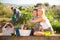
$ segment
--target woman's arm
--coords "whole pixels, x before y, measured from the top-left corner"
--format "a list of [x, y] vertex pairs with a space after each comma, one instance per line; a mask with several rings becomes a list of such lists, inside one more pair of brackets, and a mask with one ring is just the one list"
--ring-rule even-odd
[[43, 19], [42, 17], [39, 18], [34, 20], [30, 20], [31, 23], [41, 22]]

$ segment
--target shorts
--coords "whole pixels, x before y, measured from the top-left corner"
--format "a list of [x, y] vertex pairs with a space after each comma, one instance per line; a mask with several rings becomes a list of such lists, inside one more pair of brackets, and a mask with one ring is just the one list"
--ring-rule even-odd
[[52, 35], [53, 31], [51, 27], [48, 28], [43, 30], [45, 31], [43, 32], [45, 32], [49, 31]]

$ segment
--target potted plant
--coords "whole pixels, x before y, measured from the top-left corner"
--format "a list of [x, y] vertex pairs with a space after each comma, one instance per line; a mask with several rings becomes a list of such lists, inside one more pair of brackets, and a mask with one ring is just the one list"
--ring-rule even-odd
[[27, 24], [23, 24], [25, 25], [19, 27], [22, 29], [19, 29], [20, 33], [20, 36], [30, 36], [32, 30], [35, 30], [35, 26], [37, 25], [33, 24], [32, 24], [28, 26]]
[[29, 30], [29, 28], [27, 24], [24, 24], [22, 28], [20, 30], [19, 28], [20, 34], [20, 36], [29, 36], [31, 32], [31, 30]]
[[27, 15], [29, 14], [24, 14], [22, 15], [20, 20], [21, 20], [20, 24], [18, 24], [19, 26], [17, 27], [21, 29], [19, 29], [20, 35], [21, 36], [29, 36], [31, 32], [31, 29], [30, 31], [28, 20], [29, 22], [29, 18], [27, 18]]
[[[29, 36], [31, 32], [31, 26], [29, 26], [30, 25], [29, 21], [32, 17], [32, 12], [26, 11], [29, 9], [25, 10], [21, 10], [20, 21], [18, 25], [17, 25], [19, 29], [20, 35], [21, 36]], [[27, 27], [28, 25], [28, 28], [29, 29], [25, 29], [23, 28]], [[27, 25], [27, 26], [26, 26], [26, 25]]]

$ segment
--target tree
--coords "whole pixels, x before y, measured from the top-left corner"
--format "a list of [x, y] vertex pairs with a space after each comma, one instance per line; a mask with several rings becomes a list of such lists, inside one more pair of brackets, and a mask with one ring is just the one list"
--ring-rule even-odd
[[55, 9], [56, 5], [53, 5], [52, 8]]
[[55, 13], [55, 18], [59, 20], [57, 21], [60, 21], [60, 10], [56, 10]]
[[44, 4], [47, 8], [49, 5], [49, 3], [44, 3]]
[[2, 3], [0, 3], [0, 16], [4, 17], [4, 15], [7, 16], [11, 17], [12, 15], [12, 13], [10, 7], [7, 6]]
[[22, 10], [22, 6], [20, 6], [19, 9]]
[[42, 5], [42, 3], [37, 3], [35, 7], [39, 6], [37, 5]]

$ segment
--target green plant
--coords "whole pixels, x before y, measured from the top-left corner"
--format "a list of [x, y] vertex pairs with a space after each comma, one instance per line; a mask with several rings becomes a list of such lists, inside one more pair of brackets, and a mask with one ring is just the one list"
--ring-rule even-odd
[[36, 25], [37, 24], [30, 24], [29, 27], [30, 31], [34, 26], [35, 29]]
[[56, 23], [52, 24], [53, 29], [58, 33], [60, 33], [60, 23]]

